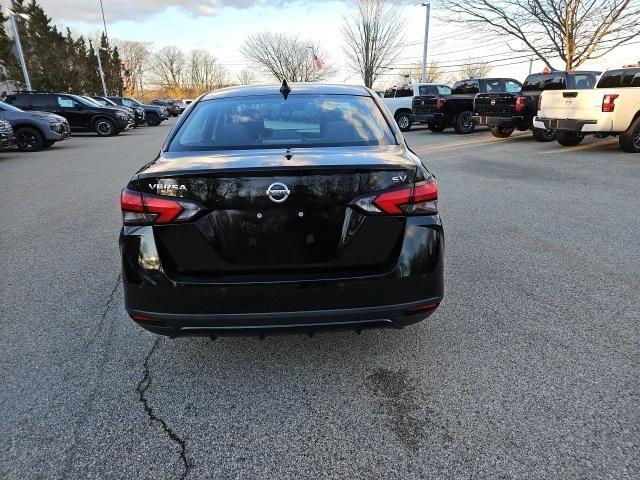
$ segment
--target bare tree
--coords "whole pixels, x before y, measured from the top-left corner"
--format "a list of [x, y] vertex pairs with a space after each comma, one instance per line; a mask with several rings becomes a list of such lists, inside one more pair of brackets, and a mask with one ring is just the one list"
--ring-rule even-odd
[[474, 62], [468, 59], [460, 69], [459, 73], [462, 78], [478, 78], [487, 76], [490, 72], [491, 68], [487, 62], [479, 61]]
[[185, 54], [178, 47], [172, 46], [167, 46], [158, 51], [153, 57], [151, 69], [157, 84], [166, 88], [173, 88], [181, 86], [185, 72], [186, 64]]
[[237, 76], [238, 82], [242, 85], [249, 85], [255, 83], [256, 79], [256, 76], [253, 70], [245, 68], [240, 71]]
[[121, 60], [124, 67], [124, 75], [126, 84], [125, 89], [131, 93], [138, 91], [142, 91], [144, 86], [143, 80], [145, 74], [149, 68], [149, 62], [151, 55], [150, 48], [151, 44], [147, 42], [129, 41], [116, 41], [116, 45], [118, 49]]
[[[432, 60], [430, 64], [427, 66], [426, 77], [426, 82], [430, 83], [449, 82], [449, 75], [440, 66], [438, 60]], [[411, 79], [417, 79], [421, 77], [422, 63], [415, 63], [410, 66], [411, 67], [400, 69], [395, 81], [399, 83], [406, 81], [407, 76]]]
[[294, 35], [286, 35], [269, 32], [262, 32], [248, 36], [240, 50], [244, 57], [252, 63], [263, 70], [267, 75], [275, 77], [279, 81], [285, 79], [291, 82], [305, 82], [313, 80], [322, 80], [333, 74], [333, 69], [325, 64], [322, 68], [318, 68], [318, 62], [314, 61], [313, 54], [318, 59], [322, 59], [322, 63], [327, 62], [328, 58], [321, 45], [317, 42], [311, 42], [300, 38]]
[[[640, 35], [640, 0], [439, 0], [447, 12], [447, 21], [458, 21], [474, 26], [483, 25], [496, 34], [518, 39], [523, 48], [512, 48], [516, 51], [531, 53], [544, 62], [549, 68], [553, 68], [553, 59], [558, 58], [563, 62], [566, 70], [575, 69], [588, 60], [599, 58]], [[452, 13], [458, 14], [457, 19]]]
[[226, 86], [230, 83], [230, 77], [226, 68], [218, 63], [214, 56], [205, 50], [197, 49], [190, 52], [187, 71], [185, 72], [183, 85], [193, 88], [199, 91], [205, 91]]
[[400, 51], [400, 47], [404, 36], [404, 20], [399, 14], [398, 6], [384, 0], [354, 0], [358, 11], [350, 17], [345, 17], [342, 29], [344, 40], [343, 51], [346, 55], [348, 67], [355, 73], [361, 76], [366, 87], [371, 88], [378, 76], [388, 70]]

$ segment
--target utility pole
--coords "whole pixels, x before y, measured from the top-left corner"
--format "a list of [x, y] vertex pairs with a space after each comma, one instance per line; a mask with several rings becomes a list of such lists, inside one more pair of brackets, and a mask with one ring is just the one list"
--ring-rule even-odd
[[108, 39], [106, 24], [104, 12], [103, 4], [102, 0], [100, 0], [101, 11], [102, 15], [104, 29], [105, 37], [107, 37]]
[[311, 55], [311, 70], [310, 81], [313, 81], [315, 78], [316, 69], [315, 58], [315, 51], [313, 46], [309, 46], [307, 47], [310, 51]]
[[28, 15], [24, 14], [17, 14], [10, 10], [9, 11], [9, 17], [11, 24], [14, 41], [15, 45], [16, 53], [20, 62], [23, 74], [25, 85], [27, 91], [31, 91], [32, 88], [25, 61], [20, 39], [17, 23], [15, 17], [19, 15], [24, 18], [28, 20]]
[[426, 69], [428, 41], [429, 28], [430, 12], [430, 3], [423, 3], [420, 5], [426, 7], [425, 31], [424, 38], [424, 42], [422, 63], [421, 82], [424, 83], [426, 82]]
[[[99, 71], [102, 86], [103, 92], [103, 96], [108, 96], [106, 86], [104, 75], [101, 62], [100, 53], [102, 49], [102, 48], [98, 47], [95, 51], [96, 51], [97, 60]], [[89, 41], [90, 45], [91, 46], [92, 46], [91, 41]]]
[[530, 58], [529, 63], [529, 75], [531, 75], [532, 71], [533, 60], [534, 59]]

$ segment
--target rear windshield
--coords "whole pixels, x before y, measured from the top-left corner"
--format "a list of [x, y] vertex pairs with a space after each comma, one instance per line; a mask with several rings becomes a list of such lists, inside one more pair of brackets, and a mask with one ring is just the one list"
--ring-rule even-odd
[[526, 78], [521, 91], [532, 91], [555, 90], [561, 90], [566, 89], [566, 84], [565, 75], [543, 74], [531, 75]]
[[204, 101], [197, 104], [170, 144], [168, 151], [214, 150], [334, 146], [368, 146], [387, 145], [396, 143], [392, 132], [375, 102], [370, 97], [342, 95], [290, 95], [286, 101], [281, 95], [268, 95], [264, 96], [238, 97]]
[[447, 95], [451, 94], [451, 90], [448, 86], [440, 85], [420, 85], [419, 88], [419, 96], [443, 95]]
[[640, 68], [636, 68], [632, 69], [623, 69], [607, 71], [603, 74], [598, 83], [597, 88], [609, 88], [632, 87], [640, 87]]
[[452, 90], [452, 94], [466, 94], [479, 93], [479, 84], [478, 80], [465, 80], [463, 81], [459, 81], [454, 84]]

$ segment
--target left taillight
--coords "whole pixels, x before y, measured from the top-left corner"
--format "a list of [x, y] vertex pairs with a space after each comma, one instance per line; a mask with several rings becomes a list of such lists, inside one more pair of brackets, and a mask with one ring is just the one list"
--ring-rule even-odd
[[386, 191], [378, 194], [360, 198], [353, 204], [365, 212], [371, 214], [394, 215], [434, 215], [438, 213], [437, 205], [438, 193], [437, 182], [433, 177], [429, 180], [409, 185], [405, 187]]
[[607, 94], [603, 96], [602, 108], [602, 112], [607, 113], [609, 113], [614, 112], [615, 108], [615, 102], [616, 100], [619, 96], [619, 94]]
[[128, 189], [124, 189], [121, 194], [121, 206], [123, 221], [124, 225], [138, 225], [161, 224], [184, 222], [194, 219], [203, 209], [201, 206], [195, 203], [171, 197], [165, 197], [147, 194]]
[[517, 96], [516, 99], [515, 108], [516, 112], [523, 112], [526, 108], [526, 101], [527, 97], [525, 96]]

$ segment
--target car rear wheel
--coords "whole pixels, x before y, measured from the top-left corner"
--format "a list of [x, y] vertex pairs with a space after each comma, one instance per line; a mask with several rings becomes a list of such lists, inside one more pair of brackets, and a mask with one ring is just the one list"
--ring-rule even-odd
[[533, 128], [533, 136], [537, 141], [542, 142], [548, 142], [552, 141], [556, 139], [556, 132], [552, 130], [547, 129]]
[[412, 123], [408, 113], [404, 112], [401, 112], [396, 114], [395, 119], [397, 123], [400, 130], [404, 132], [410, 130]]
[[464, 111], [459, 113], [456, 119], [454, 127], [456, 133], [461, 134], [468, 134], [473, 132], [475, 128], [475, 124], [472, 118], [472, 111]]
[[105, 118], [100, 118], [95, 121], [94, 126], [94, 130], [97, 135], [102, 137], [106, 137], [115, 135], [116, 131], [114, 123], [110, 120]]
[[433, 132], [438, 133], [442, 132], [445, 128], [443, 125], [439, 124], [430, 123], [429, 125], [428, 123], [428, 129]]
[[514, 127], [492, 127], [491, 130], [492, 135], [497, 138], [506, 138], [510, 136], [514, 131]]
[[36, 129], [28, 127], [22, 127], [17, 130], [15, 134], [17, 146], [19, 150], [27, 152], [33, 152], [41, 150], [44, 146], [44, 141], [41, 133]]
[[557, 133], [557, 140], [560, 145], [565, 146], [575, 146], [580, 144], [584, 138], [584, 134], [576, 132], [570, 132], [562, 131]]
[[148, 126], [156, 126], [160, 124], [161, 122], [160, 117], [155, 114], [148, 114], [146, 117], [146, 122]]
[[620, 134], [619, 141], [620, 147], [623, 151], [631, 153], [640, 153], [640, 116], [638, 116], [632, 123], [628, 129], [624, 133]]

